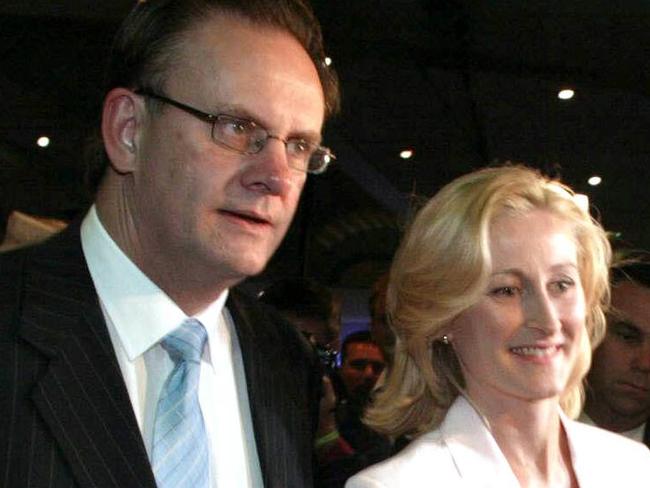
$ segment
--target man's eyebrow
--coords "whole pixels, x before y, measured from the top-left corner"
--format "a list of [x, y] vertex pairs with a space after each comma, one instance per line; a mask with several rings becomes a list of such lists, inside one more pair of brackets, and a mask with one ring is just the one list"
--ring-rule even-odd
[[320, 144], [322, 137], [320, 132], [312, 131], [298, 131], [289, 135], [287, 139], [301, 139], [306, 141], [310, 143]]
[[608, 331], [614, 331], [625, 332], [629, 334], [633, 334], [642, 338], [647, 335], [642, 329], [630, 320], [622, 317], [617, 319], [616, 319], [610, 324], [608, 324]]
[[[240, 118], [249, 120], [273, 134], [273, 130], [269, 129], [268, 124], [260, 120], [248, 110], [240, 105], [232, 104], [222, 104], [215, 108], [213, 114], [225, 114]], [[302, 139], [308, 142], [320, 145], [322, 141], [322, 135], [320, 131], [302, 130], [298, 130], [287, 135], [284, 139]]]

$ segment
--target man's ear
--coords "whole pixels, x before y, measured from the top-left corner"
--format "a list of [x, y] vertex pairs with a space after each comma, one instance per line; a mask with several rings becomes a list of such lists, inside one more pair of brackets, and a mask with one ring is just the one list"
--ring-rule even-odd
[[123, 174], [133, 172], [136, 168], [137, 136], [141, 126], [141, 120], [142, 100], [130, 90], [123, 88], [114, 88], [105, 96], [102, 114], [102, 135], [106, 152], [113, 168], [119, 173]]

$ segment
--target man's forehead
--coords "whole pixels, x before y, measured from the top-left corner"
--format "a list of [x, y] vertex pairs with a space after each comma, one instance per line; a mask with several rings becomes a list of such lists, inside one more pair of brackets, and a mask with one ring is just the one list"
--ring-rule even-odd
[[625, 281], [614, 285], [612, 288], [612, 314], [614, 318], [626, 320], [632, 322], [642, 332], [650, 337], [650, 288], [629, 281]]
[[[239, 16], [217, 14], [213, 15], [189, 28], [180, 42], [177, 63], [171, 66], [168, 75], [169, 84], [174, 93], [181, 93], [201, 104], [211, 111], [219, 110], [250, 119], [268, 128], [275, 129], [278, 114], [292, 118], [291, 125], [319, 136], [324, 117], [324, 95], [315, 65], [304, 48], [292, 34], [280, 28], [255, 24]], [[287, 111], [287, 106], [296, 108]]]
[[348, 353], [349, 356], [353, 356], [373, 357], [377, 356], [381, 357], [381, 352], [379, 348], [376, 344], [369, 342], [355, 342], [347, 345]]

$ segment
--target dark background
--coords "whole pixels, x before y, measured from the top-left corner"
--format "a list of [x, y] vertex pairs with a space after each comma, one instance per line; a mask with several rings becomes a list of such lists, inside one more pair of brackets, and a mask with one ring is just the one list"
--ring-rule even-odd
[[[508, 160], [527, 163], [563, 180], [590, 198], [593, 212], [619, 240], [640, 248], [650, 248], [650, 201], [645, 197], [649, 182], [650, 128], [650, 5], [647, 1], [551, 0], [500, 0], [480, 2], [410, 0], [320, 0], [312, 2], [322, 23], [328, 50], [342, 82], [343, 113], [326, 128], [325, 141], [339, 157], [329, 173], [310, 179], [290, 235], [258, 284], [280, 275], [308, 275], [337, 288], [365, 288], [386, 269], [415, 199], [429, 196], [454, 177], [478, 167]], [[70, 219], [90, 203], [83, 189], [83, 149], [86, 138], [99, 121], [103, 61], [115, 28], [134, 1], [3, 0], [0, 5], [0, 214], [16, 209], [32, 214]], [[556, 93], [565, 86], [577, 92], [573, 100], [559, 100]], [[53, 139], [48, 149], [38, 148], [34, 142], [42, 134]], [[416, 155], [408, 162], [399, 158], [400, 150], [413, 147]], [[585, 180], [594, 174], [604, 178], [601, 186], [590, 187]]]

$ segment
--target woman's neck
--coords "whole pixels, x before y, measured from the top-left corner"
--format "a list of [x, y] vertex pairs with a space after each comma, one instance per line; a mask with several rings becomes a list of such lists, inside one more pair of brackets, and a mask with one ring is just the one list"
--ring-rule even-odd
[[492, 434], [518, 480], [523, 488], [561, 487], [578, 488], [572, 465], [568, 442], [560, 418], [558, 400], [552, 399], [537, 401], [528, 401], [513, 399], [504, 402], [502, 398], [499, 402], [479, 401], [476, 406], [488, 422]]

